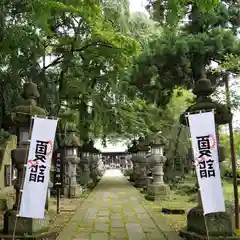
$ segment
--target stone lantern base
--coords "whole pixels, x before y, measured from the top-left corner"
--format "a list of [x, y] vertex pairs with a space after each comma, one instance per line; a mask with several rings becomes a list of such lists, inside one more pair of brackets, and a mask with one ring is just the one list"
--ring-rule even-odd
[[86, 187], [93, 184], [93, 181], [90, 176], [90, 171], [85, 171], [84, 173], [83, 171], [82, 178], [82, 184], [80, 184]]
[[161, 185], [159, 184], [153, 183], [148, 186], [148, 192], [145, 196], [146, 199], [151, 201], [155, 201], [167, 199], [170, 197], [170, 189], [168, 185], [162, 184]]
[[137, 173], [133, 171], [130, 176], [129, 181], [131, 182], [135, 182], [137, 177]]
[[69, 197], [70, 194], [70, 198], [80, 197], [81, 193], [82, 195], [82, 191], [83, 191], [81, 186], [80, 185], [76, 185], [74, 186], [70, 186], [72, 187], [66, 186], [64, 188], [64, 195], [65, 197]]
[[[226, 205], [226, 212], [213, 213], [205, 215], [209, 235], [211, 239], [232, 239], [232, 240], [236, 239], [240, 239], [240, 236], [235, 236], [234, 231], [235, 233], [234, 224], [234, 212], [232, 207]], [[207, 234], [204, 217], [203, 215], [203, 211], [202, 207], [198, 206], [191, 209], [190, 210], [187, 216], [187, 229], [180, 231], [180, 236], [186, 239], [207, 239]]]
[[3, 233], [8, 235], [12, 235], [14, 233], [15, 223], [16, 225], [16, 229], [15, 234], [21, 236], [39, 234], [48, 231], [50, 225], [49, 222], [49, 217], [47, 211], [45, 211], [45, 214], [44, 219], [36, 219], [28, 218], [18, 217], [16, 223], [16, 217], [17, 211], [13, 209], [11, 209], [6, 212], [4, 216], [4, 226]]
[[146, 184], [140, 192], [143, 194], [147, 194], [148, 192], [148, 188], [153, 182], [153, 177], [148, 177], [147, 180], [147, 186]]
[[144, 178], [142, 179], [137, 179], [135, 184], [133, 186], [137, 188], [144, 188], [142, 187], [147, 186], [148, 182], [148, 180]]

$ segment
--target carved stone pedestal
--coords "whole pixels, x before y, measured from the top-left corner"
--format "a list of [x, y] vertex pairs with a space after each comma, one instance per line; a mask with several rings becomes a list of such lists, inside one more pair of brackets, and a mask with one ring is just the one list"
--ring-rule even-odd
[[[226, 206], [226, 212], [213, 213], [205, 215], [206, 220], [208, 228], [208, 232], [211, 240], [216, 239], [240, 239], [240, 236], [235, 236], [234, 233], [234, 212], [232, 207]], [[180, 232], [180, 236], [190, 240], [193, 239], [207, 239], [207, 233], [204, 219], [202, 207], [198, 206], [191, 209], [190, 210], [187, 216], [187, 229], [181, 230]]]
[[83, 191], [81, 186], [77, 185], [73, 186], [75, 185], [71, 185], [69, 188], [69, 186], [65, 186], [64, 189], [64, 196], [69, 197], [70, 195], [70, 198], [75, 198], [79, 197], [82, 193], [82, 191]]
[[146, 196], [145, 197], [147, 200], [154, 201], [164, 200], [169, 199], [170, 195], [170, 190], [169, 186], [164, 184], [160, 185], [156, 184], [153, 183], [148, 186], [148, 192]]
[[85, 187], [90, 186], [94, 183], [93, 182], [90, 176], [90, 170], [89, 166], [88, 159], [87, 157], [83, 157], [80, 162], [82, 170], [82, 174], [81, 185]]
[[137, 177], [137, 176], [136, 172], [133, 171], [130, 176], [129, 181], [131, 182], [135, 182], [135, 181]]
[[135, 182], [137, 178], [137, 174], [138, 176], [137, 171], [138, 171], [137, 168], [138, 168], [135, 157], [132, 157], [133, 168], [131, 169], [133, 170], [130, 176], [129, 181], [131, 182]]
[[143, 189], [141, 191], [142, 194], [147, 194], [148, 192], [148, 187], [151, 186], [149, 185], [153, 183], [153, 178], [151, 177], [147, 177], [147, 185], [143, 187]]
[[72, 123], [68, 123], [67, 128], [67, 133], [64, 139], [63, 144], [65, 151], [64, 164], [65, 162], [65, 182], [63, 191], [65, 196], [70, 198], [79, 197], [82, 192], [82, 190], [81, 186], [77, 184], [77, 178], [76, 180], [77, 172], [77, 164], [79, 164], [80, 160], [79, 154], [78, 151], [81, 144], [81, 142], [79, 138], [76, 134], [77, 130], [76, 125]]
[[143, 188], [145, 185], [146, 187], [148, 182], [147, 177], [147, 162], [146, 158], [142, 156], [138, 156], [138, 167], [139, 165], [137, 177], [135, 181], [136, 181], [134, 185], [134, 187], [139, 188]]
[[15, 230], [15, 235], [22, 235], [20, 236], [39, 234], [48, 231], [49, 227], [49, 217], [47, 211], [45, 211], [45, 214], [44, 219], [37, 219], [18, 217], [17, 219], [17, 223], [16, 218], [17, 211], [13, 209], [12, 209], [8, 211], [7, 211], [4, 216], [4, 228], [3, 233], [6, 234], [13, 234], [15, 225], [15, 221], [16, 223], [16, 232]]
[[89, 163], [90, 167], [90, 176], [92, 180], [94, 185], [96, 185], [100, 179], [100, 175], [99, 177], [97, 166], [98, 166], [98, 157], [95, 155], [94, 154], [91, 158], [90, 165]]
[[163, 177], [164, 176], [163, 169], [163, 165], [165, 161], [165, 157], [160, 155], [156, 155], [154, 156], [156, 160], [154, 169], [153, 178], [153, 183], [148, 186], [148, 192], [145, 198], [149, 200], [154, 201], [168, 199], [170, 196], [170, 188], [168, 185], [164, 184]]
[[64, 188], [64, 195], [71, 198], [78, 197], [82, 194], [82, 188], [81, 186], [77, 184], [76, 177], [76, 163], [77, 165], [80, 161], [80, 158], [71, 156], [73, 157], [65, 157], [66, 161], [69, 165], [68, 166], [68, 173], [67, 180], [68, 180]]
[[79, 195], [81, 195], [83, 191], [81, 186], [77, 184], [75, 185], [71, 185], [70, 187], [68, 186], [64, 186], [64, 195], [65, 197], [76, 198], [81, 196]]

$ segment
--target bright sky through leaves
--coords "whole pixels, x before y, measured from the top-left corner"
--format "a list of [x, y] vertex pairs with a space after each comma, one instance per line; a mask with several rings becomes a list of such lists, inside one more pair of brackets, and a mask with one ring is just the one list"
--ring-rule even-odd
[[145, 0], [129, 0], [130, 4], [130, 11], [133, 12], [144, 12], [148, 13], [147, 12], [144, 7], [146, 5], [147, 1]]
[[[107, 152], [121, 152], [126, 150], [127, 149], [127, 145], [122, 143], [121, 141], [121, 143], [111, 144], [107, 143], [107, 147], [105, 148], [101, 145], [101, 141], [99, 140], [98, 139], [95, 143], [95, 147], [99, 149], [100, 151]], [[146, 0], [129, 0], [130, 4], [130, 11], [133, 12], [143, 12], [147, 14], [148, 14], [144, 7], [146, 4]]]

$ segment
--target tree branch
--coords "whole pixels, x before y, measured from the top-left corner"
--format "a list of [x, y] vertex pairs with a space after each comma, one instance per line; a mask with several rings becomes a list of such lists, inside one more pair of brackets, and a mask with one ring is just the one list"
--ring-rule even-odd
[[49, 68], [54, 66], [62, 62], [61, 60], [64, 58], [64, 55], [61, 55], [48, 65], [42, 68], [39, 74], [40, 74]]
[[[111, 45], [106, 44], [99, 42], [94, 42], [87, 44], [84, 46], [78, 49], [73, 49], [72, 52], [79, 52], [83, 51], [92, 46], [101, 47], [109, 48], [113, 48], [113, 46]], [[61, 55], [48, 65], [41, 69], [40, 73], [38, 74], [40, 74], [49, 68], [54, 66], [60, 63], [62, 63], [62, 59], [64, 58], [64, 55]]]
[[101, 47], [109, 48], [113, 48], [113, 46], [111, 45], [106, 44], [99, 42], [94, 42], [90, 43], [86, 45], [81, 48], [77, 49], [74, 49], [73, 52], [80, 52], [92, 46]]

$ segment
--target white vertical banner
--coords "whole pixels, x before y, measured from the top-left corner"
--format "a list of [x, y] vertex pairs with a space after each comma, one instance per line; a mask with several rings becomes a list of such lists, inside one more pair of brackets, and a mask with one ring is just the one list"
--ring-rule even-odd
[[214, 115], [214, 111], [210, 112], [206, 112], [197, 114], [190, 114], [187, 116], [188, 118], [190, 130], [194, 159], [198, 181], [200, 189], [201, 196], [204, 213], [205, 214], [217, 212], [225, 212], [225, 208], [223, 192], [221, 181], [219, 163], [216, 134]]
[[18, 216], [22, 217], [31, 218], [37, 218], [42, 219], [44, 218], [44, 214], [46, 199], [50, 174], [51, 162], [53, 150], [53, 146], [55, 137], [56, 129], [58, 120], [47, 119], [41, 118], [34, 118], [34, 121], [32, 130], [31, 139], [27, 161], [23, 188], [20, 206], [20, 210]]

